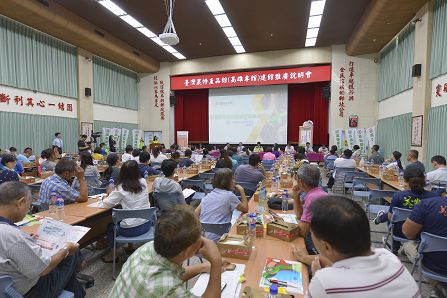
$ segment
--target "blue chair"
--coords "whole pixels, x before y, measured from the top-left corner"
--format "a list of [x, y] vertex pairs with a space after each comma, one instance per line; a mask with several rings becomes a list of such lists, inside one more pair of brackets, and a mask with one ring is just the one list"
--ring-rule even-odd
[[400, 222], [404, 222], [409, 216], [411, 214], [412, 210], [400, 208], [395, 207], [395, 208], [391, 209], [393, 210], [393, 214], [391, 220], [391, 222], [388, 228], [388, 233], [385, 239], [384, 249], [385, 248], [387, 247], [388, 240], [391, 235], [391, 243], [390, 247], [392, 252], [394, 251], [394, 241], [401, 242], [399, 243], [404, 243], [409, 241], [409, 239], [396, 236], [395, 236], [393, 232], [395, 224]]
[[215, 188], [212, 185], [212, 181], [214, 177], [215, 173], [213, 172], [206, 172], [204, 173], [199, 173], [199, 178], [203, 180], [205, 180], [205, 186], [207, 191], [210, 192]]
[[419, 245], [417, 254], [416, 261], [412, 269], [412, 274], [416, 266], [418, 267], [419, 275], [419, 288], [421, 288], [422, 276], [428, 277], [430, 279], [438, 281], [442, 283], [447, 283], [447, 276], [436, 273], [425, 267], [422, 263], [423, 257], [425, 253], [436, 252], [447, 252], [447, 237], [443, 237], [431, 234], [426, 232], [421, 232], [421, 241]]
[[344, 178], [346, 174], [346, 172], [351, 172], [355, 170], [354, 168], [348, 168], [338, 167], [336, 168], [335, 169], [334, 184], [332, 188], [332, 191], [335, 193], [339, 191], [344, 193]]
[[237, 181], [236, 184], [240, 185], [244, 190], [247, 197], [248, 198], [249, 198], [254, 195], [258, 187], [258, 184], [252, 183], [251, 182]]
[[365, 206], [366, 204], [367, 206], [370, 195], [370, 185], [372, 185], [376, 186], [379, 190], [383, 189], [383, 187], [381, 179], [375, 178], [361, 178], [354, 177], [353, 180], [352, 193], [352, 197], [359, 197], [365, 200]]
[[192, 187], [198, 187], [203, 192], [196, 192], [193, 196], [192, 200], [199, 200], [199, 201], [208, 194], [209, 191], [208, 190], [205, 185], [205, 180], [199, 179], [200, 180], [192, 179], [185, 179], [181, 181], [183, 188]]
[[160, 211], [157, 213], [160, 213], [177, 205], [180, 200], [180, 194], [178, 193], [166, 193], [154, 192], [153, 194], [155, 206], [158, 210], [156, 211]]
[[373, 213], [377, 214], [378, 212], [384, 210], [382, 211], [388, 212], [389, 208], [390, 207], [386, 205], [376, 204], [372, 204], [377, 202], [375, 200], [387, 198], [392, 198], [397, 191], [389, 190], [369, 190], [370, 194], [367, 204], [366, 209], [368, 216], [372, 213]]
[[[156, 208], [152, 207], [153, 208], [139, 209], [130, 209], [126, 210], [113, 208], [112, 213], [112, 220], [114, 224], [113, 266], [113, 278], [116, 279], [115, 271], [116, 259], [116, 245], [120, 243], [144, 243], [149, 242], [154, 240], [154, 229], [155, 223], [157, 219], [156, 212]], [[134, 237], [130, 237], [120, 236], [117, 235], [120, 222], [125, 219], [129, 219], [130, 218], [137, 218], [144, 219], [149, 221], [153, 224], [149, 231], [139, 236]]]
[[221, 224], [205, 223], [202, 222], [201, 224], [203, 233], [212, 233], [217, 235], [220, 237], [229, 231], [231, 227], [231, 222]]
[[[12, 277], [8, 275], [2, 275], [4, 276], [0, 276], [0, 298], [23, 298], [23, 296], [17, 291], [12, 287], [13, 281]], [[74, 293], [63, 290], [61, 294], [57, 297], [60, 298], [74, 298]]]
[[364, 172], [352, 171], [347, 171], [346, 173], [345, 171], [344, 182], [344, 186], [343, 191], [344, 195], [346, 193], [346, 189], [350, 189], [352, 192], [353, 183], [353, 179], [356, 177], [360, 178], [362, 177], [367, 178], [368, 176], [368, 174]]

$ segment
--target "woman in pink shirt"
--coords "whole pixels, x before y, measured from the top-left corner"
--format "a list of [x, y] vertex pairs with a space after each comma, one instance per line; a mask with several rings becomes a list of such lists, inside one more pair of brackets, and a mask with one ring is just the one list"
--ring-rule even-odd
[[276, 160], [276, 156], [272, 153], [272, 149], [271, 147], [267, 147], [265, 152], [262, 158], [264, 160]]

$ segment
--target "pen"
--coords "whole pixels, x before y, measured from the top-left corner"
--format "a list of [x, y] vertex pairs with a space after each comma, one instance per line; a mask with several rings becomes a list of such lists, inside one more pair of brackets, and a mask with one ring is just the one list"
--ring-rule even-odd
[[286, 282], [287, 281], [282, 281], [275, 279], [267, 279], [272, 283], [274, 283], [280, 285], [278, 286], [291, 287], [296, 288], [300, 288], [300, 286], [295, 284]]

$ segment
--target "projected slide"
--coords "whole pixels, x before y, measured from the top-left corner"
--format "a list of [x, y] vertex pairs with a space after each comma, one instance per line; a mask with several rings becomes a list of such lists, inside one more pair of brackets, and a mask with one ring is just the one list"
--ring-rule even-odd
[[218, 144], [227, 142], [234, 143], [243, 142], [247, 144], [252, 144], [258, 141], [262, 143], [278, 143], [283, 144], [287, 143], [287, 105], [288, 101], [286, 85], [273, 85], [269, 86], [264, 86], [233, 88], [209, 89], [209, 142]]

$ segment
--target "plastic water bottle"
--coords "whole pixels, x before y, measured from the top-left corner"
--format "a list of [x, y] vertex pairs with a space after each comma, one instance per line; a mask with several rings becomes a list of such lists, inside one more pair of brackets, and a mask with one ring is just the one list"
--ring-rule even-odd
[[277, 186], [276, 184], [276, 180], [275, 176], [272, 176], [272, 180], [271, 187], [273, 191], [275, 191]]
[[278, 286], [274, 283], [270, 285], [268, 298], [277, 298], [278, 296]]
[[362, 167], [364, 166], [365, 162], [364, 157], [362, 157], [359, 163], [359, 166]]
[[249, 214], [248, 221], [248, 227], [247, 232], [248, 230], [248, 235], [250, 238], [252, 242], [252, 249], [256, 248], [255, 247], [256, 233], [256, 213], [251, 213], [253, 214]]
[[288, 194], [287, 190], [284, 190], [284, 192], [282, 198], [282, 212], [285, 213], [288, 211]]
[[56, 214], [57, 204], [57, 193], [55, 191], [51, 191], [50, 195], [49, 204], [49, 214], [53, 214], [54, 215]]
[[187, 175], [186, 174], [186, 166], [183, 166], [182, 171], [183, 176]]
[[281, 177], [279, 174], [276, 179], [276, 189], [280, 189], [281, 185]]
[[65, 216], [64, 207], [64, 198], [63, 200], [62, 196], [58, 195], [57, 197], [57, 201], [56, 205], [57, 209], [57, 217], [59, 221], [63, 221]]
[[148, 172], [147, 169], [144, 173], [144, 179], [147, 179], [149, 175], [148, 176]]
[[110, 193], [114, 190], [115, 186], [115, 183], [113, 178], [112, 177], [109, 181], [108, 189], [108, 193]]

